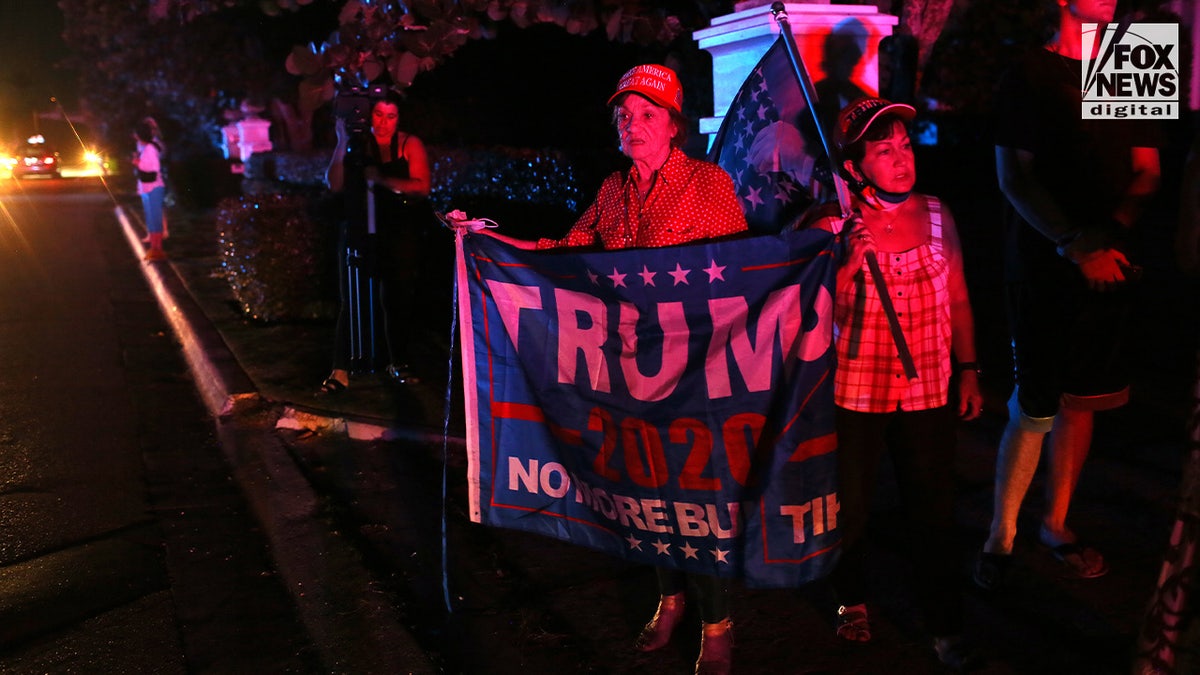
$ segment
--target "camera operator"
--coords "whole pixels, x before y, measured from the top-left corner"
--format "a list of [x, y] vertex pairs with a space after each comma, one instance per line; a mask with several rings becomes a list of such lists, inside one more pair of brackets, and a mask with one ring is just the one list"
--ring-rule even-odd
[[[394, 92], [377, 89], [364, 95], [358, 92], [335, 102], [337, 144], [325, 177], [330, 190], [344, 194], [345, 210], [339, 233], [339, 282], [341, 305], [337, 321], [332, 371], [319, 388], [320, 395], [344, 392], [349, 383], [350, 361], [350, 294], [347, 249], [365, 250], [382, 283], [382, 301], [389, 359], [387, 375], [398, 383], [417, 381], [410, 365], [409, 347], [417, 319], [414, 312], [415, 287], [421, 260], [421, 236], [433, 215], [426, 199], [431, 191], [431, 176], [426, 150], [420, 138], [399, 129], [399, 98]], [[374, 185], [376, 233], [368, 233], [368, 195]]]

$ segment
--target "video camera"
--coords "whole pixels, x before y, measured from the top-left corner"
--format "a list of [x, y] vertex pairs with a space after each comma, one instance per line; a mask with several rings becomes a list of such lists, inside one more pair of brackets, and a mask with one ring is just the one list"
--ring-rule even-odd
[[371, 123], [371, 111], [376, 102], [383, 99], [387, 91], [386, 87], [382, 85], [370, 85], [352, 84], [338, 89], [333, 102], [333, 114], [338, 118], [345, 120], [347, 130], [353, 135], [364, 133], [370, 129]]

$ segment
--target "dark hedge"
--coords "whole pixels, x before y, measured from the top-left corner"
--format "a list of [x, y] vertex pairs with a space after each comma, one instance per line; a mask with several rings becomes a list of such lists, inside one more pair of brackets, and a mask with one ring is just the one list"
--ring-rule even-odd
[[[245, 316], [263, 322], [332, 318], [337, 307], [333, 249], [336, 245], [336, 224], [340, 215], [329, 210], [334, 203], [322, 186], [328, 155], [258, 153], [247, 163], [242, 197], [223, 199], [217, 207], [223, 272]], [[560, 236], [581, 209], [580, 191], [570, 160], [560, 152], [510, 148], [454, 149], [431, 147], [429, 151], [435, 188], [430, 199], [435, 210], [443, 212], [459, 208], [474, 217], [489, 217], [502, 224], [507, 233], [520, 237]]]
[[336, 292], [333, 277], [327, 273], [327, 253], [334, 245], [333, 229], [316, 217], [313, 198], [306, 193], [259, 194], [223, 199], [218, 208], [218, 230], [221, 244], [222, 270], [244, 315], [255, 320], [267, 322], [302, 319], [326, 319], [334, 317]]

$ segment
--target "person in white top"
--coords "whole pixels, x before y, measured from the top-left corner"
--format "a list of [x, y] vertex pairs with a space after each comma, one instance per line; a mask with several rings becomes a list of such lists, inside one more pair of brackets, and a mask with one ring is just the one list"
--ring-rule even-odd
[[166, 256], [163, 247], [163, 230], [164, 222], [163, 207], [165, 191], [161, 168], [161, 150], [154, 139], [153, 127], [145, 121], [141, 121], [135, 128], [134, 136], [137, 142], [137, 155], [135, 161], [135, 172], [137, 180], [137, 190], [142, 199], [145, 225], [149, 241], [149, 248], [146, 253], [146, 259], [150, 261], [164, 260]]

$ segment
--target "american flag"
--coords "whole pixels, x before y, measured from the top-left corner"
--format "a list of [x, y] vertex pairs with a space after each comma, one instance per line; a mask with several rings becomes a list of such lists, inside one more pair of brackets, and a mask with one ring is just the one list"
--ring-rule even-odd
[[734, 98], [713, 143], [707, 159], [724, 168], [732, 177], [751, 231], [775, 234], [790, 225], [822, 192], [813, 171], [828, 173], [824, 166], [824, 152], [797, 78], [787, 54], [787, 46], [781, 36], [770, 48], [751, 72]]

